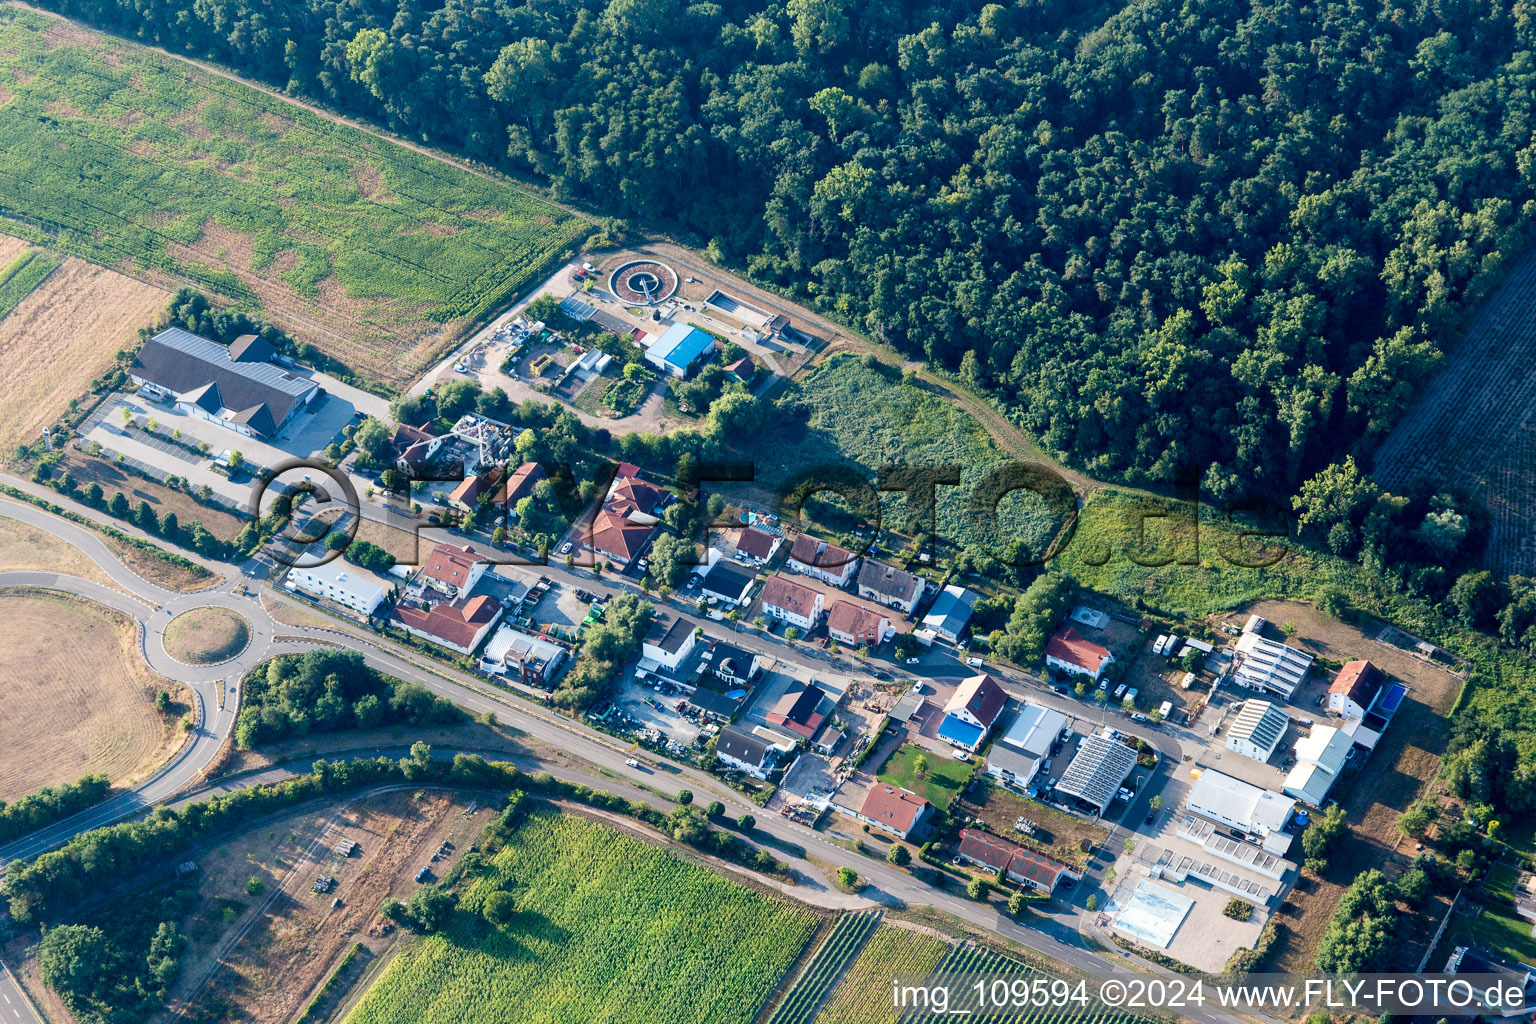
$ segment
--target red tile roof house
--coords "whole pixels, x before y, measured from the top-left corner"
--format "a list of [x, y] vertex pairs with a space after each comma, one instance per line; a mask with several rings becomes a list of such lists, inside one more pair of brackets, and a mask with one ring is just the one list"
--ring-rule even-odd
[[760, 564], [769, 560], [779, 543], [779, 538], [763, 531], [749, 527], [743, 530], [737, 543], [737, 558], [747, 562]]
[[1113, 655], [1105, 648], [1083, 638], [1074, 628], [1069, 626], [1061, 630], [1050, 639], [1045, 650], [1045, 665], [1073, 674], [1088, 676], [1097, 681], [1107, 666], [1114, 661]]
[[876, 612], [848, 601], [838, 600], [830, 606], [827, 622], [829, 635], [842, 645], [877, 647], [891, 630], [890, 619]]
[[506, 479], [502, 493], [497, 495], [497, 503], [513, 508], [523, 497], [531, 497], [537, 484], [548, 477], [540, 463], [530, 461], [523, 463]]
[[974, 829], [963, 829], [960, 834], [960, 840], [957, 850], [957, 859], [994, 873], [1002, 867], [1008, 880], [1051, 894], [1063, 878], [1077, 880], [1081, 877], [1066, 864], [986, 832]]
[[827, 717], [819, 710], [825, 698], [823, 691], [813, 683], [793, 682], [765, 716], [765, 720], [770, 724], [779, 726], [805, 739], [813, 738]]
[[480, 595], [460, 604], [440, 603], [428, 611], [404, 605], [397, 606], [392, 614], [393, 621], [411, 634], [469, 656], [483, 641], [504, 610], [499, 602], [488, 596]]
[[857, 816], [871, 825], [904, 839], [926, 833], [934, 808], [927, 800], [908, 790], [877, 782], [869, 791]]
[[795, 582], [780, 574], [776, 574], [767, 581], [762, 592], [762, 609], [765, 614], [805, 630], [813, 629], [824, 611], [824, 596], [821, 592]]
[[474, 511], [482, 495], [490, 494], [502, 476], [502, 470], [494, 469], [489, 472], [465, 477], [450, 494], [447, 500], [449, 505], [465, 513], [469, 513]]
[[454, 597], [463, 597], [471, 591], [490, 565], [489, 561], [471, 546], [461, 548], [448, 544], [439, 544], [430, 553], [421, 574], [423, 579], [430, 582], [436, 589], [447, 592]]
[[980, 674], [968, 678], [961, 683], [945, 706], [945, 716], [939, 727], [938, 736], [953, 746], [975, 751], [980, 747], [1005, 706], [1007, 698], [1005, 691], [990, 675]]
[[790, 571], [806, 574], [836, 586], [843, 586], [854, 576], [859, 560], [853, 553], [836, 545], [824, 542], [802, 533], [793, 543], [788, 560], [785, 565]]
[[1368, 660], [1358, 659], [1346, 663], [1341, 669], [1329, 689], [1327, 700], [1327, 711], [1348, 718], [1363, 718], [1383, 680], [1383, 674]]
[[643, 552], [654, 533], [659, 514], [669, 496], [666, 490], [633, 476], [634, 467], [620, 463], [619, 472], [601, 506], [590, 519], [585, 545], [620, 566], [626, 566]]

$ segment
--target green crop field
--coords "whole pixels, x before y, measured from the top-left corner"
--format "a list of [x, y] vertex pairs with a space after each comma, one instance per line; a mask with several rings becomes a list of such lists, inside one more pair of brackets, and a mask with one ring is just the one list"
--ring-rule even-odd
[[0, 271], [0, 320], [7, 315], [62, 263], [62, 257], [43, 249], [31, 247], [21, 253]]
[[261, 307], [265, 314], [366, 378], [396, 386], [411, 378], [465, 330], [528, 287], [587, 232], [587, 222], [510, 187], [322, 117], [248, 86], [203, 71], [140, 46], [100, 36], [33, 12], [0, 5], [0, 193], [11, 230], [104, 265], [133, 272], [163, 272]]
[[[855, 466], [871, 483], [882, 466], [955, 467], [960, 473], [960, 485], [936, 487], [937, 534], [942, 543], [1004, 547], [1012, 540], [1020, 540], [1036, 551], [1043, 550], [1060, 525], [1036, 494], [1016, 490], [997, 505], [997, 527], [970, 507], [980, 481], [1007, 460], [978, 421], [918, 383], [896, 380], [889, 369], [867, 366], [856, 356], [837, 353], [789, 388], [783, 401], [788, 411], [803, 410], [807, 419], [794, 415], [777, 417], [741, 454], [753, 461], [759, 486], [778, 491], [786, 480], [819, 465]], [[907, 531], [906, 496], [893, 491], [882, 496], [886, 524]]]
[[891, 998], [892, 979], [901, 976], [924, 976], [934, 969], [950, 948], [945, 942], [927, 933], [883, 924], [869, 940], [857, 958], [845, 973], [817, 1018], [815, 1024], [895, 1024], [898, 1015]]
[[[451, 924], [398, 956], [347, 1019], [348, 1024], [568, 1024], [575, 1021], [711, 1022], [715, 1024], [749, 1024], [816, 928], [816, 916], [786, 900], [751, 890], [634, 838], [585, 819], [534, 812], [480, 873], [467, 882]], [[517, 912], [512, 922], [494, 928], [479, 916], [488, 896], [501, 889], [515, 894]]]
[[879, 912], [865, 912], [844, 915], [811, 958], [774, 1010], [767, 1024], [808, 1024], [822, 1001], [879, 922]]

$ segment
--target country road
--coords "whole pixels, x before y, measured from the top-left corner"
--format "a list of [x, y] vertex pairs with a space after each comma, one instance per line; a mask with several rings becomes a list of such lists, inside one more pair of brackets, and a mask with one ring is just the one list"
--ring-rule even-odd
[[[656, 775], [626, 766], [631, 746], [583, 724], [496, 689], [483, 680], [422, 657], [387, 640], [349, 630], [279, 625], [256, 595], [236, 595], [249, 585], [231, 566], [202, 561], [223, 579], [216, 587], [187, 595], [168, 591], [137, 576], [91, 531], [27, 504], [0, 497], [0, 514], [48, 531], [87, 554], [124, 593], [74, 576], [43, 573], [0, 573], [0, 586], [46, 586], [102, 602], [133, 617], [144, 626], [144, 654], [156, 670], [191, 687], [198, 698], [200, 726], [190, 744], [170, 763], [135, 789], [0, 849], [0, 861], [40, 854], [84, 831], [117, 821], [171, 800], [194, 786], [232, 732], [239, 698], [238, 683], [246, 670], [274, 654], [313, 649], [313, 644], [347, 642], [376, 670], [423, 686], [475, 715], [488, 712], [613, 778], [654, 787]], [[910, 872], [834, 844], [821, 834], [762, 810], [714, 777], [683, 765], [665, 776], [668, 787], [691, 788], [701, 802], [718, 798], [731, 819], [747, 811], [759, 816], [758, 831], [777, 841], [775, 854], [783, 857], [783, 843], [807, 851], [795, 865], [810, 882], [795, 892], [814, 902], [816, 889], [834, 891], [825, 879], [839, 866], [853, 867], [868, 883], [860, 897], [869, 905], [917, 904], [936, 907], [979, 928], [996, 933], [1070, 967], [1105, 975], [1125, 972], [1119, 959], [1096, 954], [1079, 932], [1078, 912], [1070, 907], [1051, 916], [1035, 913], [1027, 929], [985, 904], [920, 883]], [[251, 623], [252, 643], [235, 660], [219, 666], [185, 666], [165, 653], [161, 632], [175, 614], [209, 604], [234, 609]], [[620, 592], [622, 585], [550, 565], [540, 570], [560, 582], [610, 594]], [[1015, 694], [1028, 690], [1031, 701], [1065, 705], [1021, 673], [998, 673]], [[785, 657], [784, 643], [739, 633], [732, 642]], [[1146, 737], [1170, 756], [1177, 748], [1176, 740], [1155, 731]], [[97, 518], [93, 509], [65, 500], [73, 512]], [[228, 782], [231, 788], [271, 779], [245, 778]], [[1210, 1022], [1227, 1017], [1186, 1014], [1190, 1019]], [[227, 687], [222, 711], [217, 700], [220, 687]], [[1081, 704], [1070, 712], [1082, 718]], [[696, 621], [675, 606], [670, 610]], [[19, 1013], [14, 1020], [32, 1024]]]

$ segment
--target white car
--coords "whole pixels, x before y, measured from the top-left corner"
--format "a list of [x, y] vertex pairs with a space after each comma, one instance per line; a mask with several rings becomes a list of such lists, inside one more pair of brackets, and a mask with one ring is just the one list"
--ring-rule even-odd
[[907, 664], [916, 664], [920, 661], [920, 657], [908, 657], [905, 662]]
[[952, 757], [957, 761], [966, 762], [970, 762], [970, 755], [966, 752], [956, 748], [952, 753]]
[[983, 664], [983, 659], [979, 657], [968, 657], [965, 662], [972, 667], [981, 667]]
[[625, 766], [632, 768], [636, 768], [640, 767], [638, 760], [631, 758], [625, 761]]
[[561, 545], [559, 552], [561, 555], [566, 554], [570, 552], [572, 548], [572, 542], [566, 542]]

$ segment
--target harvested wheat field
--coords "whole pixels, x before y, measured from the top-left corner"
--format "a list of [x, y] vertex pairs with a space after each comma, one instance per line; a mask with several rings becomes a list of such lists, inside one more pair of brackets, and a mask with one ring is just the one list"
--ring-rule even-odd
[[43, 530], [18, 520], [0, 516], [0, 572], [27, 571], [51, 572], [72, 575], [108, 586], [115, 586], [107, 575], [93, 561], [72, 545]]
[[73, 781], [86, 774], [105, 773], [116, 785], [139, 779], [165, 760], [181, 741], [173, 722], [156, 711], [152, 702], [157, 689], [169, 689], [176, 700], [185, 696], [181, 688], [151, 672], [137, 649], [137, 625], [120, 614], [76, 597], [41, 591], [0, 590], [0, 768], [0, 800], [10, 801], [43, 787]]
[[70, 258], [0, 322], [0, 380], [7, 382], [0, 406], [0, 452], [8, 452], [18, 443], [38, 440], [42, 430], [66, 412], [70, 400], [85, 395], [90, 381], [111, 369], [117, 351], [137, 345], [137, 329], [150, 323], [169, 301], [168, 292], [79, 259]]
[[8, 264], [28, 247], [30, 243], [7, 235], [0, 235], [0, 268]]
[[174, 658], [186, 664], [214, 664], [225, 661], [239, 654], [249, 642], [250, 633], [247, 621], [235, 612], [220, 607], [200, 607], [179, 615], [166, 626], [164, 637], [165, 650]]

